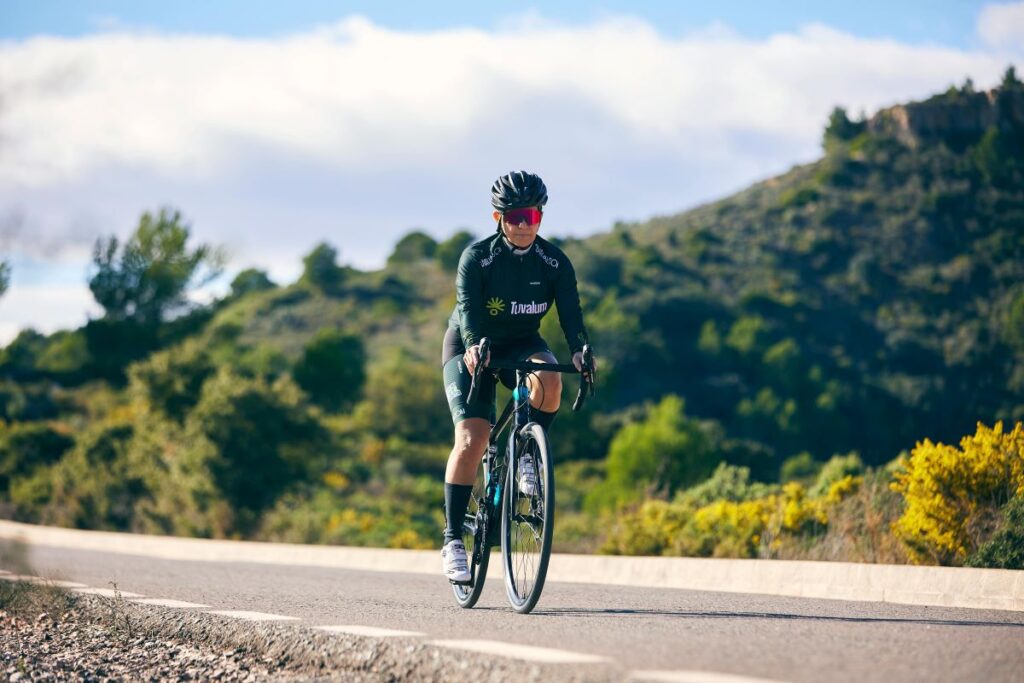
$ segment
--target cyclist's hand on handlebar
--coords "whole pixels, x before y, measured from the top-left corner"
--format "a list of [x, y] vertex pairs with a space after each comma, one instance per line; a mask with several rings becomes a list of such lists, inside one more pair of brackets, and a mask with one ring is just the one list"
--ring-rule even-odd
[[[464, 353], [463, 360], [470, 374], [475, 374], [477, 365], [480, 361], [480, 350], [479, 345], [475, 345], [468, 348]], [[484, 363], [485, 368], [490, 361], [490, 355], [489, 351]]]
[[[591, 381], [591, 378], [588, 371], [587, 373], [584, 368], [583, 351], [577, 351], [572, 358], [572, 363], [581, 374], [587, 381]], [[595, 372], [597, 368], [596, 358], [592, 357], [592, 365]]]

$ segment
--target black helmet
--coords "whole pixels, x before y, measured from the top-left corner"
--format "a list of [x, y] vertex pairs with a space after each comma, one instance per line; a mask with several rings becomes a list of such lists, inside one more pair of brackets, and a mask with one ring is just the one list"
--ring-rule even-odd
[[534, 174], [523, 171], [516, 171], [500, 177], [495, 181], [491, 188], [492, 198], [492, 204], [496, 210], [503, 212], [508, 209], [523, 208], [535, 206], [542, 207], [547, 203], [548, 197], [546, 186], [541, 178]]

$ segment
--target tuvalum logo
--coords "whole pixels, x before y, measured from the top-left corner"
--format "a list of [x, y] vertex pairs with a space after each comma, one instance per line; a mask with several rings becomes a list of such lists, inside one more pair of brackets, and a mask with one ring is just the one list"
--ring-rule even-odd
[[514, 315], [527, 314], [542, 314], [548, 309], [548, 303], [546, 302], [537, 303], [532, 301], [529, 304], [512, 301], [510, 314]]
[[496, 316], [503, 311], [504, 311], [505, 307], [503, 300], [497, 297], [493, 297], [487, 302], [486, 306], [491, 316]]

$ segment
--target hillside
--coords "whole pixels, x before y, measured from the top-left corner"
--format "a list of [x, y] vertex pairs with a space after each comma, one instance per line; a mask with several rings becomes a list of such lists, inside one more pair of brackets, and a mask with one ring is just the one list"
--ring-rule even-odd
[[[682, 469], [671, 452], [625, 478], [630, 495], [612, 492], [607, 500], [632, 500], [639, 494], [669, 497], [709, 476], [719, 460], [749, 468], [751, 477], [770, 484], [810, 473], [833, 455], [855, 453], [867, 465], [884, 465], [924, 437], [953, 442], [981, 421], [1024, 420], [1024, 89], [1011, 71], [999, 89], [976, 93], [968, 84], [921, 102], [888, 108], [861, 122], [836, 109], [823, 136], [824, 157], [713, 203], [584, 239], [559, 240], [576, 265], [585, 312], [602, 365], [601, 391], [585, 414], [562, 413], [556, 427], [557, 456], [564, 465], [560, 503], [572, 514], [604, 505], [584, 498], [599, 480], [618, 481], [610, 448], [625, 427], [653, 418], [652, 405], [668, 395], [681, 397], [676, 422], [701, 446]], [[461, 232], [442, 244], [418, 232], [402, 239], [384, 270], [366, 273], [340, 266], [326, 244], [308, 256], [302, 280], [282, 287], [249, 270], [222, 302], [154, 323], [113, 316], [46, 337], [26, 330], [0, 355], [0, 488], [10, 493], [0, 515], [78, 526], [311, 541], [432, 546], [438, 541], [440, 482], [451, 429], [437, 370], [441, 335], [453, 303], [453, 259], [470, 236]], [[542, 332], [564, 354], [555, 316], [547, 318]], [[581, 516], [581, 535], [594, 533]]]

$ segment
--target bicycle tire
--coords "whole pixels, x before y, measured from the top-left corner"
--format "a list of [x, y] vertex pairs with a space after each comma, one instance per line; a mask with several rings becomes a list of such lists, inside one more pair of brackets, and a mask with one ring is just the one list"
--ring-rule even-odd
[[[554, 524], [554, 505], [555, 489], [553, 465], [546, 434], [541, 425], [530, 422], [519, 431], [515, 456], [508, 465], [506, 487], [502, 510], [502, 534], [501, 541], [506, 590], [510, 604], [517, 613], [526, 614], [534, 609], [543, 590], [551, 549]], [[520, 492], [516, 480], [519, 458], [528, 448], [535, 459], [538, 490], [533, 496], [526, 496]]]
[[473, 524], [470, 530], [464, 525], [463, 541], [466, 547], [470, 564], [471, 580], [469, 584], [451, 583], [455, 598], [460, 607], [470, 609], [478, 602], [485, 583], [490, 554], [490, 546], [487, 540], [488, 531], [487, 526], [496, 520], [489, 520], [486, 511], [485, 491], [486, 467], [480, 467], [466, 514], [466, 522]]

